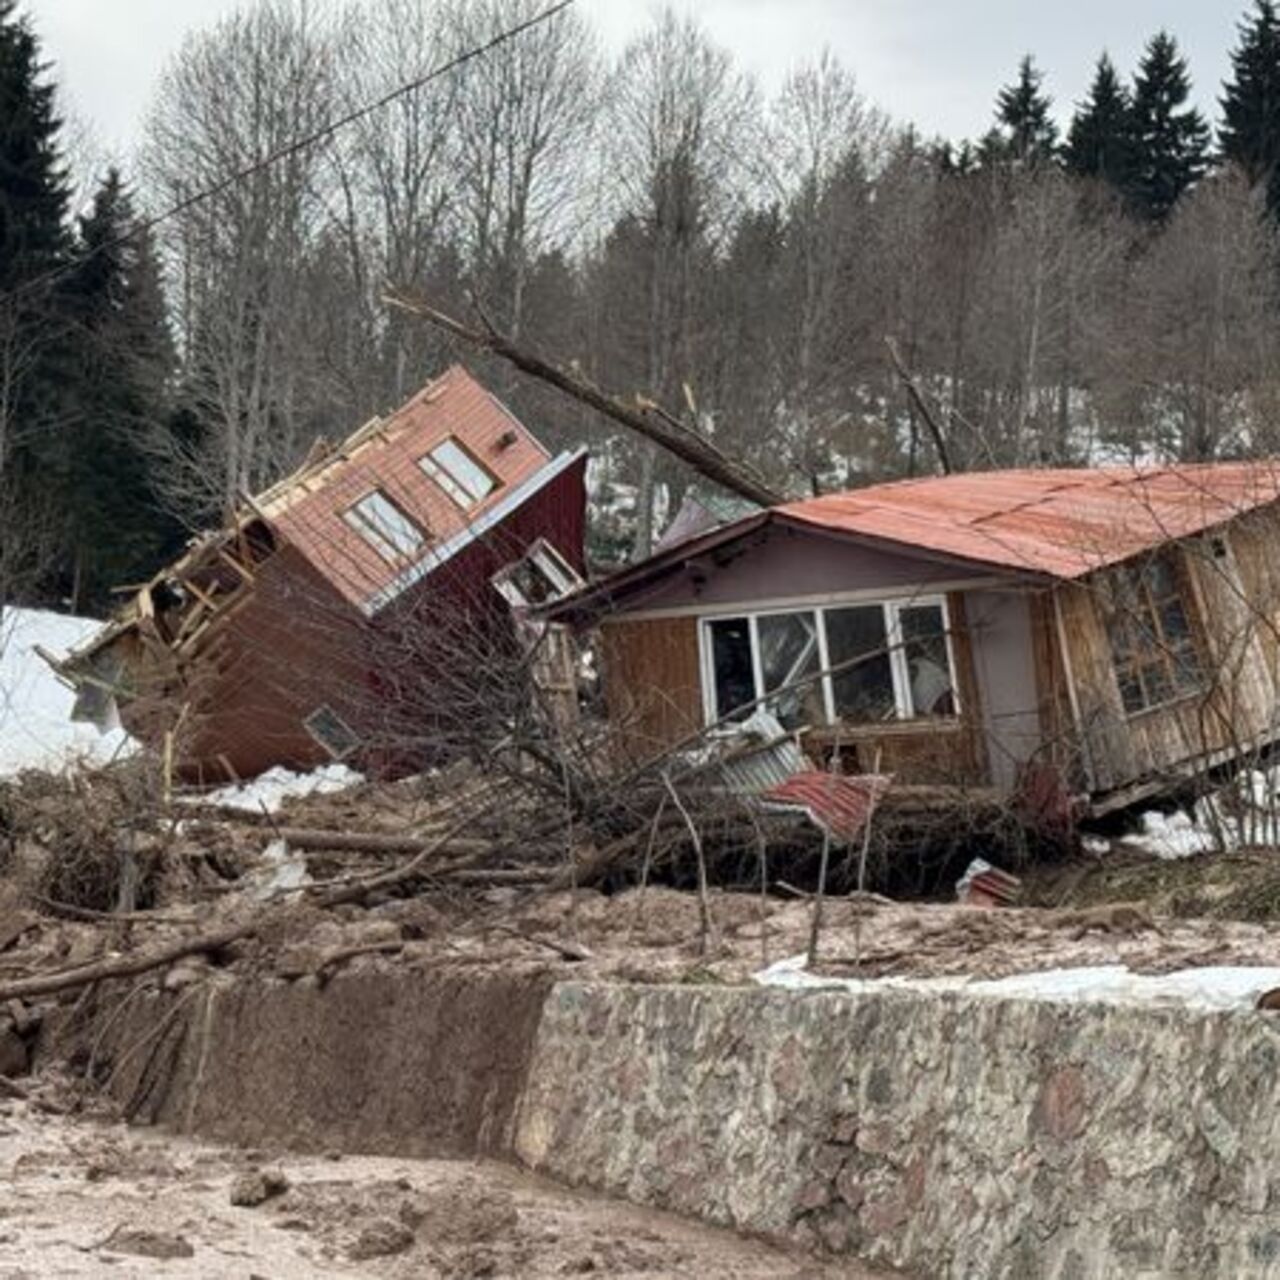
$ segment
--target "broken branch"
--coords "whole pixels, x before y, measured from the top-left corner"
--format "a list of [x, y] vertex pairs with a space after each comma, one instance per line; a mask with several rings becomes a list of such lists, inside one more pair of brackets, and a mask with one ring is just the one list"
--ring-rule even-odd
[[393, 294], [386, 294], [384, 300], [480, 350], [495, 354], [526, 374], [553, 387], [670, 452], [710, 480], [762, 506], [773, 506], [786, 501], [786, 496], [772, 489], [750, 466], [727, 455], [705, 438], [654, 405], [633, 408], [618, 397], [603, 391], [581, 375], [564, 370], [523, 347], [488, 324], [484, 329], [473, 328], [423, 303]]

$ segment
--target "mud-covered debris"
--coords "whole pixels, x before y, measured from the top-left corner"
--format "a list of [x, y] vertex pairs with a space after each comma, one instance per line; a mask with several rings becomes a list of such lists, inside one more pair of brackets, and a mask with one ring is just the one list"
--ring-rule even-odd
[[195, 1250], [191, 1243], [182, 1236], [144, 1230], [117, 1231], [99, 1246], [103, 1251], [157, 1259], [193, 1258]]
[[30, 1066], [29, 1046], [9, 1020], [0, 1020], [0, 1076], [15, 1077], [27, 1074]]
[[237, 1178], [230, 1189], [230, 1202], [233, 1206], [246, 1207], [255, 1207], [274, 1197], [282, 1194], [289, 1189], [289, 1181], [281, 1170], [253, 1170]]
[[378, 1218], [363, 1228], [348, 1250], [349, 1259], [359, 1261], [394, 1255], [405, 1252], [415, 1244], [415, 1233], [402, 1222], [387, 1218]]
[[398, 1211], [401, 1222], [415, 1230], [421, 1228], [433, 1243], [462, 1244], [478, 1244], [511, 1235], [517, 1227], [519, 1216], [512, 1194], [502, 1188], [484, 1187], [469, 1179], [458, 1185], [426, 1192], [405, 1200]]

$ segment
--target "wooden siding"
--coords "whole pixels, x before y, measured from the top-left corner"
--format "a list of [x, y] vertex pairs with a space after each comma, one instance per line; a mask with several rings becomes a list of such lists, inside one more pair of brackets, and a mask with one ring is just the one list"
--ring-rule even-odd
[[644, 759], [698, 731], [703, 722], [697, 619], [690, 616], [630, 621], [623, 618], [608, 619], [601, 626], [602, 671], [609, 715], [624, 753], [635, 759]]
[[1124, 709], [1095, 578], [1059, 587], [1055, 592], [1080, 716], [1082, 762], [1089, 789], [1097, 794], [1167, 775], [1204, 757], [1242, 751], [1274, 736], [1280, 699], [1275, 620], [1280, 599], [1272, 563], [1279, 539], [1273, 517], [1240, 523], [1228, 531], [1190, 541], [1176, 549], [1186, 608], [1200, 649], [1206, 679], [1201, 690], [1168, 704], [1130, 714]]

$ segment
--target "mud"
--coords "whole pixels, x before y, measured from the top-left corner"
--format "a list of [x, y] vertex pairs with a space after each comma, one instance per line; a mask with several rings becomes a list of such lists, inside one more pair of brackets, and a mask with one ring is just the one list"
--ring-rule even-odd
[[[640, 1280], [695, 1275], [711, 1280], [811, 1280], [868, 1277], [873, 1273], [854, 1263], [819, 1263], [804, 1255], [662, 1214], [571, 1191], [497, 1163], [357, 1157], [299, 1157], [192, 1142], [152, 1130], [38, 1114], [23, 1102], [0, 1103], [0, 1271], [5, 1280], [34, 1280], [38, 1277], [253, 1277], [293, 1280], [316, 1276], [465, 1280], [482, 1277], [622, 1276]], [[267, 1166], [283, 1172], [289, 1188], [256, 1207], [234, 1207], [230, 1192], [238, 1177]]]

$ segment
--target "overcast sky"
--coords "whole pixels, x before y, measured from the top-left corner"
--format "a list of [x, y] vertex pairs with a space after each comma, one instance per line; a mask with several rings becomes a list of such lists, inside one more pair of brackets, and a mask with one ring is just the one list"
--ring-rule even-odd
[[[947, 0], [684, 0], [677, 6], [697, 13], [712, 34], [772, 89], [793, 65], [813, 57], [827, 44], [855, 71], [867, 96], [902, 122], [914, 122], [923, 132], [957, 138], [980, 135], [989, 125], [995, 91], [1013, 76], [1022, 53], [1034, 53], [1062, 118], [1086, 89], [1097, 54], [1105, 47], [1125, 73], [1131, 70], [1146, 39], [1163, 24], [1175, 34], [1190, 62], [1199, 104], [1212, 116], [1240, 17], [1251, 4], [1243, 0]], [[100, 144], [123, 158], [137, 138], [154, 81], [187, 32], [239, 7], [238, 0], [25, 0], [71, 107], [90, 123]], [[578, 8], [596, 22], [613, 51], [646, 25], [655, 7], [646, 0], [578, 0]]]

